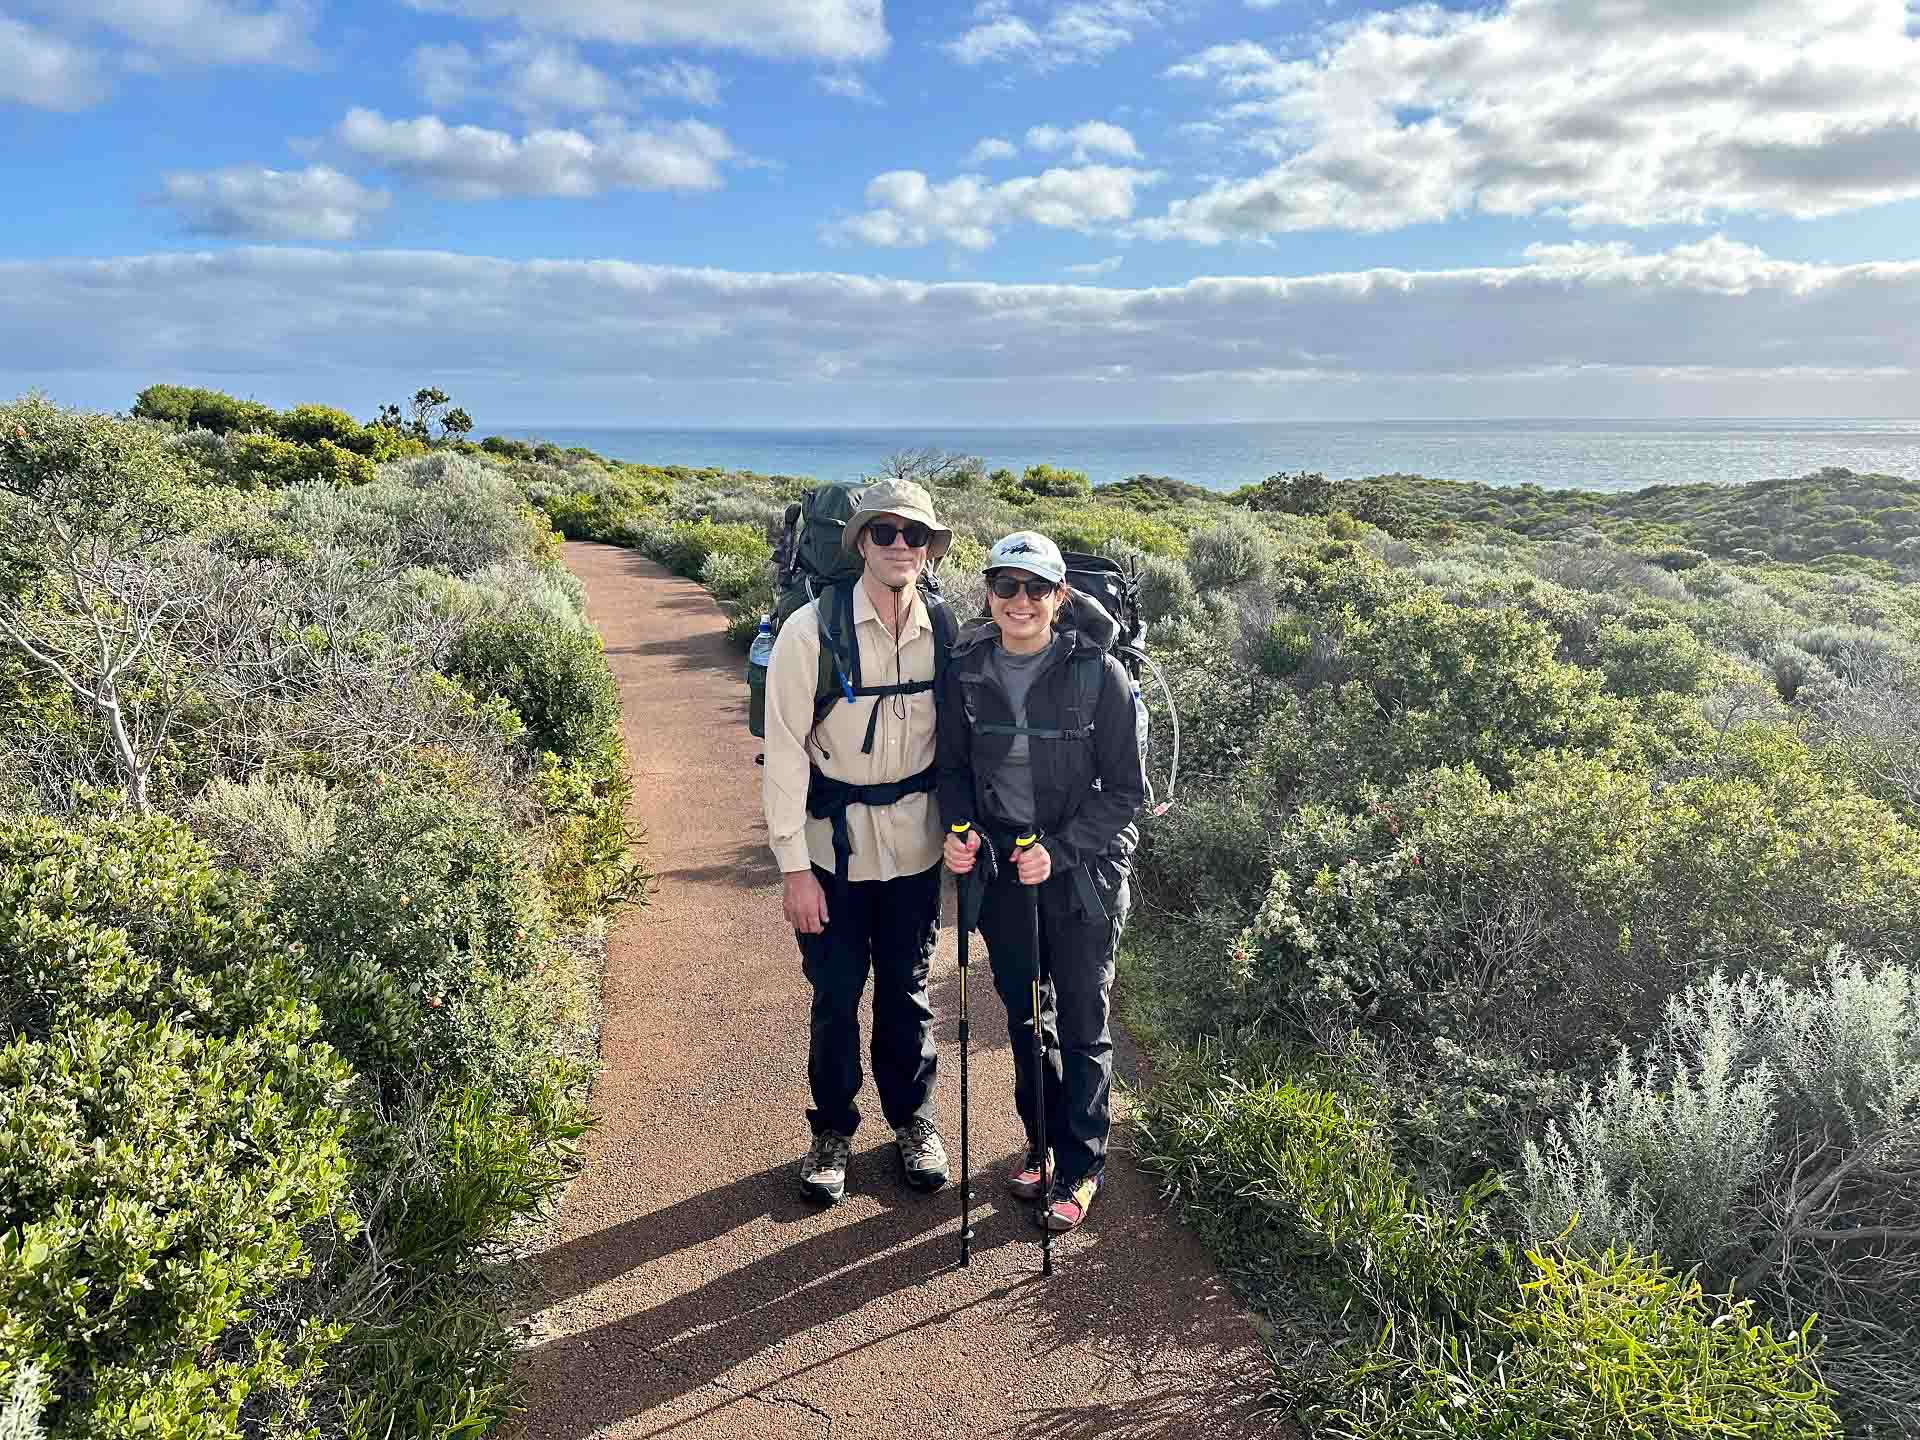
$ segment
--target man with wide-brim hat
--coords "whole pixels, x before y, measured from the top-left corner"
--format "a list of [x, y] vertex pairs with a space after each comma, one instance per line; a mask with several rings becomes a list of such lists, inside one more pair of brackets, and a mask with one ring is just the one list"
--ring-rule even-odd
[[941, 839], [935, 802], [935, 678], [955, 635], [950, 613], [915, 583], [951, 547], [952, 533], [938, 522], [928, 490], [913, 481], [889, 478], [862, 491], [842, 535], [843, 548], [862, 557], [861, 577], [830, 586], [780, 626], [767, 676], [763, 797], [770, 842], [783, 874], [783, 909], [797, 936], [812, 997], [808, 1057], [812, 1142], [799, 1170], [802, 1188], [828, 1204], [843, 1196], [862, 1080], [859, 1004], [870, 972], [874, 982], [871, 1056], [876, 1090], [896, 1139], [903, 1178], [916, 1189], [935, 1190], [949, 1179], [948, 1159], [936, 1127], [933, 1092], [937, 1065], [927, 984], [939, 913]]

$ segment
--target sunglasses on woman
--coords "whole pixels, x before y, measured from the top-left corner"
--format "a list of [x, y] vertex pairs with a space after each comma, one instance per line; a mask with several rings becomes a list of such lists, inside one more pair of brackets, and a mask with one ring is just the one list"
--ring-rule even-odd
[[989, 586], [994, 595], [1003, 600], [1011, 600], [1024, 587], [1028, 598], [1036, 602], [1043, 600], [1056, 591], [1058, 582], [1037, 578], [1030, 578], [1024, 581], [1008, 576], [998, 576], [990, 579]]
[[898, 536], [904, 536], [907, 545], [915, 549], [923, 547], [929, 543], [932, 532], [928, 526], [919, 522], [908, 522], [903, 527], [887, 521], [873, 521], [867, 527], [868, 533], [879, 547], [890, 547]]

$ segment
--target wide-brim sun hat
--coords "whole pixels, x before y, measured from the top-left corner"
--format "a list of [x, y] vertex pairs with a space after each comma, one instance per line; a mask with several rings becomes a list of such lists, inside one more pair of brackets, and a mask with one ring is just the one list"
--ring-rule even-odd
[[859, 493], [853, 515], [849, 519], [841, 536], [843, 549], [849, 552], [855, 551], [858, 538], [869, 522], [884, 515], [897, 515], [906, 520], [924, 523], [931, 532], [928, 548], [929, 562], [937, 561], [946, 555], [951, 546], [953, 535], [950, 529], [940, 524], [935, 514], [931, 495], [925, 487], [913, 481], [895, 478], [878, 481]]
[[1066, 579], [1066, 564], [1058, 547], [1053, 541], [1039, 532], [1019, 531], [1005, 537], [995, 544], [983, 568], [983, 573], [989, 574], [1000, 569], [1020, 569], [1058, 584]]

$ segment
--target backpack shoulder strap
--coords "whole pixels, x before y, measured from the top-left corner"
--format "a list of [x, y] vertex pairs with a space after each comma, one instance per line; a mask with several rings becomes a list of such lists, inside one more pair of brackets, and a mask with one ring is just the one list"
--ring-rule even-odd
[[923, 597], [930, 618], [934, 643], [934, 683], [937, 690], [943, 681], [952, 649], [957, 639], [957, 623], [950, 607], [942, 596], [928, 591]]
[[859, 647], [852, 625], [852, 582], [842, 581], [822, 587], [815, 604], [820, 639], [815, 704], [816, 724], [841, 698], [851, 701], [860, 681]]

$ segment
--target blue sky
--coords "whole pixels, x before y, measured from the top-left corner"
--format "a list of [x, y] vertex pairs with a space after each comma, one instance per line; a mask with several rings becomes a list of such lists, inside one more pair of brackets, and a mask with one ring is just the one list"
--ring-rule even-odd
[[1384, 415], [1920, 414], [1920, 27], [1905, 0], [1525, 0], [1474, 8], [1364, 6], [1311, 0], [988, 0], [974, 5], [845, 0], [8, 0], [0, 9], [0, 107], [13, 205], [0, 247], [0, 389], [39, 387], [74, 403], [121, 406], [148, 379], [194, 379], [283, 404], [311, 397], [363, 410], [415, 383], [439, 382], [505, 423], [1021, 423]]

